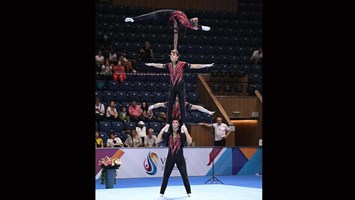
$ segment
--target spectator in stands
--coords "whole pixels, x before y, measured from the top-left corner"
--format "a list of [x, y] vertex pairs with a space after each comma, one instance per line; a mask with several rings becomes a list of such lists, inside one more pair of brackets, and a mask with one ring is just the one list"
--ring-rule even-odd
[[161, 112], [158, 114], [157, 121], [162, 122], [166, 122], [167, 121], [167, 117], [165, 113], [163, 112]]
[[116, 137], [114, 132], [110, 132], [109, 135], [109, 139], [107, 139], [107, 147], [123, 147], [123, 144], [121, 139], [117, 137]]
[[110, 64], [114, 64], [118, 61], [118, 57], [116, 53], [115, 53], [113, 49], [110, 50], [108, 61], [109, 59]]
[[105, 112], [105, 108], [103, 104], [101, 103], [99, 98], [96, 98], [95, 109], [95, 120], [98, 121], [102, 121], [104, 117]]
[[225, 146], [226, 139], [229, 135], [231, 132], [230, 128], [224, 123], [222, 123], [222, 118], [217, 116], [216, 123], [211, 124], [203, 123], [198, 123], [198, 125], [202, 125], [208, 127], [213, 127], [213, 134], [215, 135], [214, 142], [214, 146]]
[[131, 129], [130, 134], [124, 143], [127, 147], [139, 147], [143, 144], [142, 143], [141, 137], [138, 136], [135, 130], [132, 130]]
[[125, 107], [123, 105], [120, 109], [119, 116], [119, 121], [128, 122], [130, 121], [129, 116]]
[[[176, 50], [172, 50], [170, 55], [171, 63], [164, 64], [156, 63], [146, 63], [146, 65], [164, 69], [168, 69], [171, 77], [170, 80], [170, 84], [171, 86], [169, 90], [168, 107], [167, 111], [168, 113], [168, 123], [171, 123], [172, 119], [172, 111], [174, 102], [176, 97], [178, 96], [180, 105], [185, 105], [186, 94], [185, 89], [185, 82], [183, 76], [183, 72], [186, 68], [195, 69], [199, 69], [207, 67], [211, 67], [215, 64], [214, 63], [210, 64], [191, 64], [181, 61], [178, 60], [180, 56], [178, 51]], [[185, 106], [184, 106], [180, 108], [181, 114], [181, 123], [185, 124], [185, 115], [186, 111]]]
[[153, 110], [149, 110], [148, 105], [146, 102], [142, 102], [141, 109], [141, 117], [143, 117], [143, 121], [148, 122], [152, 121], [154, 115], [152, 111]]
[[147, 134], [146, 133], [146, 129], [145, 125], [143, 121], [139, 121], [138, 124], [138, 126], [136, 128], [136, 132], [139, 137], [141, 137], [142, 142], [141, 144], [143, 147], [144, 143], [144, 140]]
[[[190, 109], [193, 110], [197, 110], [201, 112], [208, 113], [206, 114], [212, 115], [216, 112], [214, 111], [210, 111], [199, 105], [189, 104], [191, 103], [185, 102], [185, 108], [186, 110]], [[180, 106], [178, 102], [178, 98], [177, 96], [173, 106], [172, 113], [172, 117], [177, 119], [179, 120], [181, 119], [181, 115]], [[150, 106], [149, 106], [148, 110], [151, 110], [156, 108], [163, 107], [165, 108], [168, 107], [168, 102], [161, 102], [159, 103], [154, 104]]]
[[144, 146], [147, 147], [158, 147], [157, 140], [156, 142], [156, 137], [157, 136], [153, 135], [154, 129], [150, 128], [149, 128], [146, 136], [144, 142]]
[[252, 55], [251, 58], [252, 65], [253, 64], [262, 64], [262, 48], [258, 48], [260, 49], [255, 50]]
[[100, 74], [101, 72], [101, 67], [104, 63], [105, 59], [103, 55], [102, 54], [101, 50], [98, 50], [95, 56], [95, 66], [96, 74]]
[[111, 41], [108, 36], [107, 34], [104, 34], [102, 39], [100, 41], [100, 46], [102, 51], [104, 55], [106, 55], [107, 58], [109, 54], [109, 53], [112, 49]]
[[115, 101], [111, 100], [109, 106], [107, 107], [106, 114], [107, 119], [113, 120], [117, 120], [119, 119], [118, 117], [118, 113], [115, 107]]
[[101, 67], [104, 63], [105, 59], [103, 55], [102, 56], [102, 51], [100, 50], [98, 50], [97, 54], [95, 56], [95, 61], [97, 65]]
[[130, 120], [136, 122], [141, 121], [139, 120], [143, 120], [143, 118], [141, 116], [141, 111], [142, 113], [140, 106], [136, 104], [138, 103], [136, 101], [132, 101], [131, 105], [129, 106], [128, 111], [130, 116]]
[[95, 136], [95, 148], [103, 148], [104, 146], [102, 138], [100, 138], [99, 132], [96, 131]]
[[105, 60], [105, 64], [101, 66], [101, 75], [103, 79], [107, 80], [111, 80], [112, 74], [112, 67], [108, 60], [106, 58]]
[[129, 22], [134, 23], [132, 22], [153, 21], [158, 21], [162, 23], [173, 24], [174, 28], [174, 50], [177, 50], [177, 46], [178, 34], [179, 30], [188, 28], [194, 30], [198, 30], [209, 31], [211, 27], [198, 25], [198, 20], [200, 20], [196, 17], [189, 19], [187, 18], [186, 14], [179, 10], [162, 9], [164, 10], [159, 10], [134, 17], [129, 17], [125, 18], [125, 22]]
[[155, 58], [154, 57], [153, 50], [151, 46], [149, 41], [145, 41], [144, 44], [144, 45], [140, 50], [140, 56], [139, 61], [144, 62], [154, 62]]
[[125, 71], [127, 72], [131, 72], [136, 73], [136, 70], [133, 69], [132, 64], [132, 60], [131, 60], [127, 58], [127, 54], [126, 50], [123, 50], [120, 55], [119, 60], [124, 67], [125, 67]]
[[121, 63], [120, 61], [116, 61], [114, 66], [113, 67], [113, 80], [117, 81], [117, 79], [120, 83], [124, 81], [127, 77], [126, 78], [125, 68]]

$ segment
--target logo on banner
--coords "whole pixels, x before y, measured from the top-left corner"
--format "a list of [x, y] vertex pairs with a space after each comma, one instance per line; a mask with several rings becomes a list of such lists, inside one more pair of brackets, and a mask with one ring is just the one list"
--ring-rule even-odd
[[150, 175], [155, 175], [157, 172], [157, 163], [158, 157], [156, 153], [149, 151], [149, 152], [146, 159], [145, 159], [143, 163], [146, 173]]

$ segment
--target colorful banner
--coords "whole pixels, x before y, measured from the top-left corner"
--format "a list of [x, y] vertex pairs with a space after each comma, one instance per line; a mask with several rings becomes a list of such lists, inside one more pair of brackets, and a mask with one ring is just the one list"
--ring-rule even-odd
[[[102, 148], [96, 149], [96, 179], [100, 178], [101, 170], [99, 164], [99, 159], [106, 156], [114, 158], [120, 158], [122, 162], [121, 166], [118, 170], [118, 174], [117, 178], [130, 178], [163, 177], [164, 169], [168, 151], [167, 147], [163, 147], [159, 148]], [[238, 147], [232, 148], [221, 148], [215, 147], [214, 151], [211, 147], [202, 148], [191, 147], [183, 149], [187, 167], [188, 176], [202, 176], [211, 175], [213, 163], [213, 159], [214, 157], [215, 169], [215, 175], [230, 175], [237, 174], [240, 169], [241, 169], [251, 156], [244, 156], [243, 152]], [[180, 176], [180, 173], [175, 165], [174, 169], [171, 175], [172, 177], [176, 176]]]

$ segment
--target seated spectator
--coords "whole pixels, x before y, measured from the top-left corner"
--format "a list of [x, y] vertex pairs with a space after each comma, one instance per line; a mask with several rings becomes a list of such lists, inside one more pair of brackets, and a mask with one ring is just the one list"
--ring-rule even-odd
[[116, 61], [115, 65], [113, 67], [113, 78], [116, 82], [118, 80], [120, 83], [124, 81], [127, 77], [126, 78], [125, 68], [121, 63], [120, 61]]
[[105, 63], [105, 64], [101, 66], [101, 71], [100, 75], [106, 80], [111, 80], [112, 74], [112, 67], [108, 60], [106, 58]]
[[255, 64], [262, 64], [262, 48], [258, 48], [260, 49], [255, 50], [252, 55], [251, 60], [252, 63]]
[[144, 143], [144, 141], [146, 134], [147, 136], [146, 132], [146, 128], [145, 125], [143, 121], [139, 121], [138, 124], [138, 126], [136, 128], [136, 132], [139, 137], [141, 137], [142, 143], [141, 143], [143, 147]]
[[167, 121], [167, 116], [164, 112], [160, 112], [157, 118], [157, 119], [159, 122], [163, 122]]
[[103, 104], [101, 103], [99, 98], [96, 98], [95, 109], [95, 120], [98, 121], [102, 121], [104, 117], [105, 112], [105, 108]]
[[127, 72], [131, 72], [135, 73], [137, 72], [133, 69], [132, 64], [132, 60], [131, 60], [127, 58], [127, 54], [126, 50], [123, 50], [120, 55], [119, 59], [118, 59], [125, 68], [126, 73]]
[[111, 65], [112, 64], [113, 64], [117, 62], [118, 60], [117, 54], [115, 53], [113, 49], [111, 49], [109, 55], [109, 59], [108, 59]]
[[97, 66], [101, 67], [104, 63], [105, 59], [103, 55], [102, 56], [102, 51], [100, 50], [98, 50], [97, 54], [95, 56], [95, 61]]
[[109, 139], [107, 139], [107, 147], [123, 147], [123, 144], [121, 139], [115, 136], [114, 132], [110, 132], [109, 135]]
[[135, 130], [131, 130], [130, 133], [130, 134], [124, 143], [127, 147], [140, 147], [142, 145], [142, 141], [140, 137], [137, 134]]
[[96, 131], [95, 136], [95, 148], [103, 148], [104, 146], [102, 138], [100, 138], [99, 132]]
[[143, 47], [140, 49], [139, 53], [140, 53], [139, 61], [142, 62], [151, 62], [155, 61], [155, 60], [152, 47], [151, 46], [149, 41], [145, 41]]
[[99, 75], [101, 74], [102, 69], [102, 65], [106, 64], [105, 63], [105, 59], [103, 55], [102, 54], [101, 50], [98, 50], [96, 55], [95, 56], [95, 66], [96, 74]]
[[132, 101], [131, 105], [129, 106], [128, 111], [130, 116], [130, 120], [136, 122], [141, 121], [139, 120], [143, 120], [143, 118], [141, 116], [141, 109], [139, 105], [137, 105], [136, 101]]
[[157, 136], [153, 135], [154, 129], [150, 128], [148, 130], [147, 136], [145, 137], [144, 144], [145, 147], [158, 147], [157, 140], [156, 142], [156, 137]]
[[141, 111], [141, 116], [143, 117], [143, 121], [148, 122], [152, 121], [154, 115], [152, 111], [152, 110], [147, 109], [149, 108], [146, 102], [142, 102], [141, 109], [142, 113]]
[[106, 113], [106, 118], [112, 120], [118, 120], [118, 113], [115, 107], [115, 101], [112, 100], [107, 108]]
[[108, 36], [107, 34], [104, 34], [102, 39], [100, 41], [100, 45], [102, 53], [108, 57], [109, 53], [110, 52], [112, 48], [111, 41]]
[[130, 121], [129, 116], [127, 112], [125, 107], [123, 105], [120, 109], [119, 116], [119, 121], [128, 122]]

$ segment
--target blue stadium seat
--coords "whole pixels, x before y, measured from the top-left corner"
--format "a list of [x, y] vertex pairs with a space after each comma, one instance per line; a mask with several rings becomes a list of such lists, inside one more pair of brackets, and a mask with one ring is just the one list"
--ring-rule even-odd
[[108, 136], [107, 132], [102, 132], [101, 130], [100, 135], [101, 139], [103, 140], [104, 146], [105, 147], [107, 147], [107, 142]]
[[114, 91], [112, 92], [119, 90], [119, 86], [120, 86], [118, 82], [119, 81], [109, 80], [108, 83], [108, 87], [106, 88], [110, 91]]
[[188, 81], [185, 85], [186, 92], [194, 92], [195, 90], [194, 84], [193, 84], [189, 82]]
[[131, 102], [122, 102], [121, 105], [122, 106], [126, 108], [128, 114], [128, 109], [131, 104]]
[[124, 126], [123, 122], [121, 122], [113, 121], [112, 124], [112, 128], [114, 132], [122, 132], [124, 130]]
[[150, 102], [154, 101], [152, 100], [152, 96], [150, 92], [140, 92], [140, 97], [141, 101]]
[[152, 102], [162, 102], [167, 100], [165, 96], [164, 97], [164, 93], [160, 92], [152, 92]]
[[104, 121], [100, 121], [99, 124], [100, 132], [107, 132], [107, 133], [111, 131], [112, 127], [111, 122]]
[[198, 102], [199, 102], [199, 97], [198, 93], [191, 92], [187, 92], [187, 101], [193, 104], [194, 104]]
[[113, 92], [109, 91], [105, 91], [102, 93], [103, 97], [103, 101], [110, 102], [111, 100], [115, 100], [115, 97]]
[[132, 82], [125, 81], [121, 83], [120, 89], [123, 91], [132, 91], [133, 89], [131, 83]]
[[198, 123], [202, 122], [202, 116], [200, 112], [190, 112], [191, 117], [191, 121], [192, 121], [197, 124]]
[[119, 102], [123, 102], [128, 101], [127, 92], [125, 91], [116, 91], [115, 95], [116, 94], [115, 98], [116, 96], [116, 101]]
[[128, 94], [128, 101], [137, 101], [137, 102], [141, 101], [141, 98], [138, 92], [134, 91], [129, 91]]
[[95, 95], [97, 99], [98, 98], [102, 101], [103, 100], [102, 93], [101, 91], [95, 91]]
[[133, 91], [145, 91], [145, 86], [144, 82], [138, 81], [134, 81], [133, 84]]
[[161, 126], [162, 129], [167, 123], [168, 122], [160, 122]]
[[213, 119], [213, 116], [206, 113], [201, 112], [203, 113], [202, 114], [203, 122], [207, 123], [211, 123]]
[[158, 86], [157, 82], [146, 82], [146, 91], [153, 92], [158, 91]]
[[155, 132], [160, 132], [161, 128], [162, 128], [160, 122], [149, 122], [149, 127], [155, 130], [153, 131]]
[[123, 122], [124, 124], [124, 129], [127, 130], [132, 130], [136, 128], [136, 123], [134, 122]]
[[144, 82], [147, 81], [147, 77], [148, 77], [146, 74], [140, 73], [136, 75], [136, 79], [134, 81]]
[[161, 92], [165, 92], [169, 90], [170, 86], [169, 87], [170, 83], [171, 82], [159, 82], [157, 88], [158, 86], [158, 91]]
[[169, 84], [170, 80], [170, 75], [168, 74], [163, 74], [162, 76], [161, 74], [160, 81], [160, 82], [164, 82], [168, 84]]

